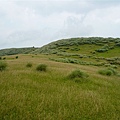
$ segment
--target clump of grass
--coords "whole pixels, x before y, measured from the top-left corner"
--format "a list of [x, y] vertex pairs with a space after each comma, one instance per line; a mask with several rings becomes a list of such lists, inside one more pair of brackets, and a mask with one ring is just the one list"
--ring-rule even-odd
[[47, 69], [47, 65], [45, 64], [39, 64], [36, 69], [38, 71], [46, 71]]
[[28, 63], [27, 62], [26, 67], [30, 67], [28, 68], [32, 67], [32, 63]]
[[2, 59], [5, 60], [7, 58], [5, 57]]
[[98, 71], [99, 74], [104, 75], [111, 76], [112, 75], [116, 75], [117, 74], [116, 70], [113, 69], [113, 68], [109, 68], [107, 69], [103, 69]]
[[108, 68], [108, 70], [112, 71], [113, 76], [114, 75], [117, 75], [117, 71], [116, 70], [112, 68]]
[[0, 71], [1, 71], [5, 70], [7, 66], [6, 62], [4, 62], [0, 61]]
[[120, 77], [120, 73], [118, 73], [117, 76]]
[[18, 56], [16, 56], [16, 59], [18, 59]]
[[81, 82], [81, 78], [83, 81], [83, 79], [88, 77], [89, 76], [85, 73], [79, 70], [75, 70], [71, 72], [68, 76], [68, 78], [69, 78], [75, 81], [76, 82]]

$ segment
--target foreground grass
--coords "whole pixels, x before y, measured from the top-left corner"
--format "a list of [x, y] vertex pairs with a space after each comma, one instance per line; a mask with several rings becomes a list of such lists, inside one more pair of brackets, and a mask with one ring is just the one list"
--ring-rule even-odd
[[[46, 56], [37, 56], [33, 57], [30, 55], [19, 55], [19, 59], [11, 60], [13, 59], [6, 60], [8, 67], [7, 71], [0, 72], [0, 120], [89, 120], [87, 119], [94, 120], [120, 120], [120, 77], [115, 76], [111, 76], [113, 77], [98, 75], [97, 71], [102, 68], [96, 67], [84, 66], [71, 64], [59, 63], [51, 61], [50, 62]], [[75, 69], [79, 69], [86, 72], [89, 76], [88, 80], [77, 83], [66, 77]], [[40, 63], [45, 64], [49, 67], [46, 72], [40, 72], [36, 71], [36, 66]], [[29, 62], [33, 64], [33, 68], [27, 68], [25, 64]]]

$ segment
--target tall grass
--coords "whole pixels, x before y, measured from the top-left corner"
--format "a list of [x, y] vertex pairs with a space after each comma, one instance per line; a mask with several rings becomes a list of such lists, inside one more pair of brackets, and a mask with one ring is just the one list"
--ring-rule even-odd
[[31, 66], [32, 68], [32, 62], [31, 64], [30, 62], [26, 64], [26, 67], [30, 68]]
[[[102, 76], [97, 73], [99, 67], [81, 66], [82, 65], [71, 64], [57, 63], [53, 61], [49, 61], [47, 56], [39, 55], [36, 57], [32, 58], [31, 55], [20, 55], [19, 60], [6, 60], [9, 65], [9, 69], [5, 72], [0, 72], [0, 120], [99, 120], [119, 120], [120, 116], [119, 112], [120, 110], [119, 104], [120, 96], [120, 78], [116, 76], [106, 77], [107, 76]], [[86, 71], [85, 73], [89, 74], [89, 82], [83, 82], [83, 84], [79, 84], [72, 81], [65, 77], [75, 69], [79, 69], [82, 71]], [[40, 63], [44, 63], [42, 64], [48, 65], [49, 63], [49, 68], [46, 73], [44, 72], [36, 72], [35, 67]], [[34, 63], [33, 70], [31, 70], [24, 66], [26, 65], [27, 61]]]
[[6, 69], [7, 65], [7, 63], [2, 61], [0, 61], [0, 71], [2, 71]]
[[45, 64], [39, 64], [36, 68], [37, 71], [44, 71], [44, 73], [47, 69], [47, 65]]

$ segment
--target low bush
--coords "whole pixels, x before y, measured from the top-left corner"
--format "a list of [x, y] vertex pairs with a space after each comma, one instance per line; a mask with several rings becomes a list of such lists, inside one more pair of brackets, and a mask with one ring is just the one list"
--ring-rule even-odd
[[71, 80], [72, 79], [85, 78], [89, 76], [85, 73], [79, 70], [75, 70], [68, 76]]
[[5, 57], [2, 59], [5, 60], [7, 58]]
[[36, 70], [39, 71], [46, 71], [47, 69], [47, 65], [45, 64], [41, 64], [37, 66]]
[[113, 76], [114, 75], [117, 75], [117, 71], [116, 70], [112, 68], [108, 68], [108, 70], [112, 71]]
[[118, 73], [117, 76], [120, 77], [120, 73]]
[[18, 59], [18, 56], [16, 56], [16, 59]]
[[26, 67], [32, 67], [32, 63], [27, 63]]
[[6, 69], [7, 65], [5, 62], [0, 61], [0, 71], [2, 71]]
[[97, 71], [100, 73], [98, 74], [110, 76], [112, 75], [116, 75], [118, 73], [112, 68], [107, 68], [109, 69], [104, 69]]

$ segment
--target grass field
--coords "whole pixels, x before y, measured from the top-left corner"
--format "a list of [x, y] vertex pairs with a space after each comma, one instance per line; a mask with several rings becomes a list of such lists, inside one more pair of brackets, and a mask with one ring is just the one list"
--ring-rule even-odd
[[[100, 75], [97, 71], [106, 68], [102, 66], [96, 67], [98, 66], [91, 66], [66, 63], [62, 63], [49, 60], [50, 55], [19, 55], [18, 54], [19, 58], [14, 60], [15, 56], [6, 56], [6, 61], [8, 65], [7, 70], [0, 72], [0, 120], [119, 120], [120, 118], [120, 77], [116, 75], [108, 76]], [[89, 77], [85, 79], [81, 78], [79, 82], [72, 80], [67, 77], [70, 73], [78, 68], [89, 75]], [[47, 64], [47, 72], [42, 72], [36, 71], [36, 67], [40, 64]], [[26, 65], [29, 61], [33, 66], [30, 68], [26, 67]], [[117, 69], [118, 73], [120, 70], [120, 66]]]

